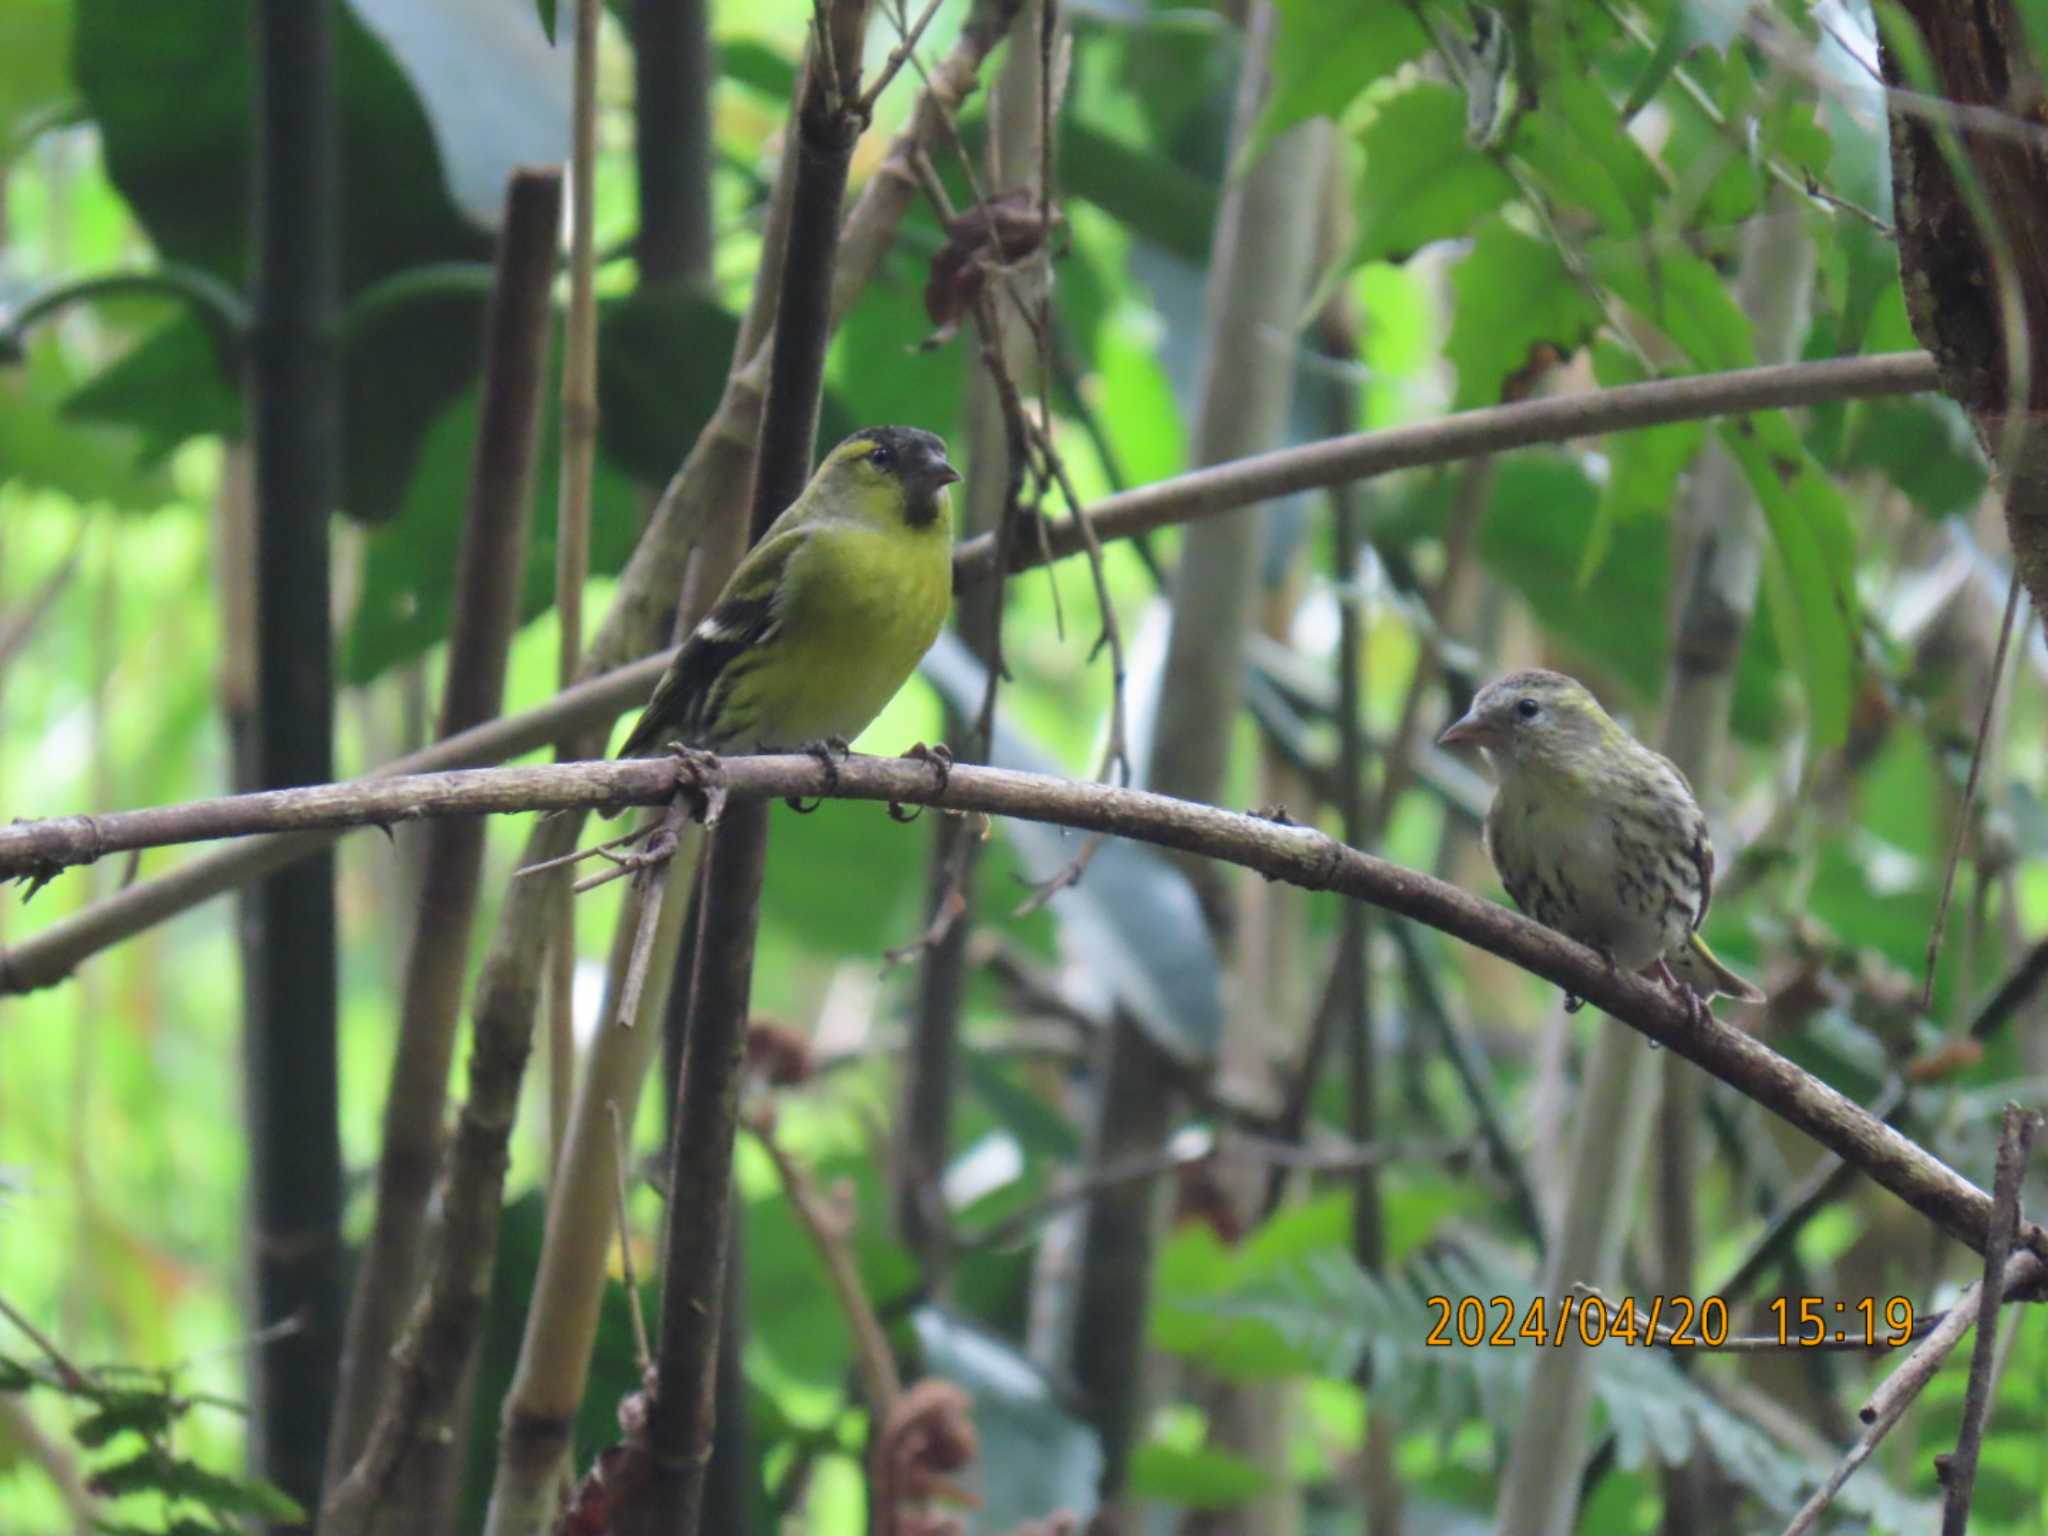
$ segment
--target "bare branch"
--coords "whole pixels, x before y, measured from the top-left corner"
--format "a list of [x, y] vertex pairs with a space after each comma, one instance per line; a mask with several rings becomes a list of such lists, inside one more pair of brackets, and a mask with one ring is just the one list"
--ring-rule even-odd
[[[1792, 1518], [1782, 1536], [1806, 1536], [1848, 1480], [1869, 1457], [1935, 1375], [1977, 1318], [1978, 1283], [1973, 1285], [1930, 1334], [1915, 1343], [1911, 1354], [1869, 1398], [1858, 1414], [1867, 1427], [1824, 1482]], [[2029, 1252], [2009, 1258], [2003, 1272], [2003, 1288], [2007, 1293], [2039, 1281], [2048, 1270], [2037, 1253]]]
[[1995, 1170], [1993, 1207], [1976, 1312], [1977, 1335], [1968, 1376], [1962, 1421], [1955, 1453], [1936, 1462], [1945, 1490], [1942, 1536], [1966, 1536], [1979, 1454], [1993, 1389], [1999, 1310], [2003, 1302], [2007, 1260], [2020, 1222], [2021, 1186], [2032, 1141], [2042, 1117], [2010, 1103], [2005, 1108]]
[[[484, 851], [484, 824], [474, 819], [437, 822], [424, 842], [412, 936], [405, 963], [397, 1040], [383, 1120], [376, 1209], [346, 1323], [336, 1418], [328, 1451], [327, 1488], [333, 1490], [363, 1448], [390, 1376], [389, 1359], [413, 1293], [442, 1146], [448, 1088]], [[510, 645], [517, 623], [532, 492], [538, 414], [552, 323], [550, 305], [562, 195], [559, 169], [517, 170], [509, 181], [494, 287], [485, 329], [483, 401], [461, 546], [439, 733], [444, 740], [497, 715], [502, 708]]]
[[[1693, 1061], [1846, 1159], [1961, 1241], [1981, 1250], [1990, 1227], [1990, 1196], [1907, 1138], [1746, 1033], [1711, 1019], [1701, 1023], [1660, 984], [1610, 968], [1594, 952], [1510, 910], [1434, 878], [1354, 850], [1320, 831], [1130, 789], [972, 765], [954, 764], [943, 785], [921, 759], [851, 756], [831, 768], [801, 753], [722, 760], [720, 778], [733, 801], [826, 796], [1018, 817], [1134, 839], [1251, 868], [1269, 878], [1370, 902], [1478, 946], [1605, 1010], [1610, 1016]], [[626, 760], [465, 771], [260, 793], [97, 817], [69, 817], [0, 827], [0, 876], [32, 875], [134, 847], [259, 832], [386, 824], [425, 817], [658, 803], [673, 794], [678, 766], [671, 760]], [[2048, 1232], [2026, 1222], [2018, 1241], [2032, 1252], [2048, 1257]]]
[[[1936, 387], [1934, 362], [1926, 353], [1897, 353], [1863, 358], [1762, 367], [1644, 383], [1458, 413], [1441, 421], [1344, 436], [1233, 460], [1102, 499], [1089, 509], [1098, 535], [1107, 541], [1211, 517], [1284, 495], [1373, 477], [1401, 469], [1459, 461], [1476, 455], [1609, 432], [1798, 405], [1922, 392]], [[955, 555], [956, 590], [993, 576], [994, 539], [985, 535], [962, 546]], [[1083, 549], [1083, 533], [1069, 523], [1048, 530], [1052, 558], [1065, 558]], [[1012, 571], [1039, 563], [1034, 551], [1021, 546], [1013, 555]]]
[[[1461, 413], [1442, 422], [1332, 439], [1223, 464], [1106, 498], [1090, 509], [1102, 539], [1131, 537], [1168, 524], [1224, 513], [1275, 496], [1521, 446], [1767, 408], [1923, 392], [1936, 386], [1934, 364], [1925, 352], [1729, 371]], [[90, 955], [190, 907], [318, 851], [329, 838], [317, 833], [234, 848], [133, 886], [54, 924], [0, 954], [0, 995], [53, 985]], [[566, 731], [608, 721], [645, 700], [674, 653], [670, 650], [593, 677], [540, 706], [451, 739], [376, 770], [379, 776], [421, 772], [501, 760], [549, 744]], [[995, 540], [988, 536], [964, 543], [955, 556], [956, 590], [992, 579], [996, 573]], [[1018, 549], [1013, 570], [1081, 552], [1084, 534], [1068, 522], [1049, 528], [1046, 552]], [[877, 220], [865, 197], [848, 226]]]
[[1937, 966], [1962, 851], [1970, 831], [1970, 820], [1978, 791], [1985, 754], [2024, 586], [2021, 573], [2015, 564], [1988, 679], [1962, 799], [1956, 813], [1956, 823], [1945, 866], [1936, 914], [1927, 943], [1920, 1007], [1923, 1014], [1932, 1010]]
[[901, 1393], [901, 1381], [885, 1329], [864, 1286], [851, 1242], [851, 1217], [818, 1187], [807, 1171], [792, 1158], [776, 1136], [772, 1112], [764, 1110], [749, 1116], [744, 1122], [773, 1163], [793, 1211], [818, 1253], [853, 1338], [856, 1359], [873, 1418], [879, 1423], [891, 1414]]

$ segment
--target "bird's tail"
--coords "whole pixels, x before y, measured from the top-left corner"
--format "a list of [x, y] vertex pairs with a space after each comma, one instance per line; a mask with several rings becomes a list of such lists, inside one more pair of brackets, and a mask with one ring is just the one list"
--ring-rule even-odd
[[1765, 992], [1722, 962], [1700, 934], [1692, 933], [1686, 946], [1667, 957], [1672, 970], [1681, 982], [1702, 997], [1726, 995], [1746, 1003], [1760, 1004], [1769, 1000]]

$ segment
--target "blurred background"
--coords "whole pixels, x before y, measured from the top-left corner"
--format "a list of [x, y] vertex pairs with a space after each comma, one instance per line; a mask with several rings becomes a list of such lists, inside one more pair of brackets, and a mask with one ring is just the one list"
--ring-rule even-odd
[[[966, 1523], [996, 1533], [1063, 1511], [1193, 1531], [1778, 1530], [1836, 1459], [1889, 1352], [1793, 1350], [1706, 1360], [1663, 1350], [1431, 1347], [1432, 1296], [1526, 1299], [1584, 1278], [1616, 1297], [1723, 1294], [1735, 1333], [1773, 1332], [1772, 1298], [1875, 1304], [1938, 1312], [1978, 1273], [1977, 1258], [1742, 1097], [1516, 969], [1405, 920], [1126, 845], [836, 802], [774, 821], [753, 1011], [808, 1041], [809, 1077], [771, 1091], [780, 1146], [847, 1202], [860, 1277], [908, 1368], [966, 1386], [980, 1438]], [[1477, 841], [1486, 777], [1431, 743], [1479, 684], [1514, 665], [1558, 666], [1691, 772], [1721, 854], [1711, 939], [1773, 1002], [1720, 1011], [1988, 1188], [2001, 1104], [2040, 1101], [2048, 1058], [2029, 984], [1987, 1009], [2048, 922], [2040, 627], [2005, 610], [2014, 560], [1969, 420], [1939, 394], [1832, 399], [1455, 459], [1108, 545], [1004, 584], [995, 761], [1288, 813], [1390, 859], [1500, 897]], [[1863, 5], [1690, 1], [1058, 5], [1044, 49], [1034, 0], [920, 160], [956, 209], [1046, 183], [1058, 224], [1010, 262], [981, 249], [992, 327], [927, 291], [949, 231], [921, 189], [831, 343], [820, 441], [890, 421], [940, 432], [968, 473], [962, 517], [985, 529], [1009, 500], [1048, 514], [1253, 452], [1683, 374], [1912, 350], [1874, 22]], [[8, 0], [0, 24], [0, 811], [13, 819], [225, 794], [259, 693], [246, 349], [254, 284], [251, 6]], [[506, 174], [570, 154], [572, 9], [522, 0], [352, 0], [331, 7], [338, 425], [330, 506], [333, 777], [367, 772], [436, 733], [479, 404], [478, 345]], [[126, 1365], [196, 1403], [158, 1443], [232, 1481], [260, 1474], [308, 1500], [243, 1404], [269, 1316], [252, 1301], [245, 1194], [258, 1167], [235, 900], [212, 898], [0, 1002], [0, 1298], [79, 1365]], [[601, 623], [655, 502], [718, 405], [753, 289], [811, 17], [799, 0], [611, 5], [596, 50], [597, 441], [584, 624]], [[736, 1331], [714, 1499], [728, 1530], [860, 1531], [868, 1425], [847, 1322], [771, 1159], [743, 1133]], [[339, 1215], [323, 1294], [342, 1297], [372, 1213], [408, 948], [452, 944], [480, 963], [533, 817], [489, 821], [475, 921], [419, 924], [420, 830], [349, 835], [334, 855], [333, 1078], [282, 1136], [338, 1145], [340, 1166], [274, 1198]], [[542, 1241], [551, 1129], [548, 1072], [599, 1037], [623, 884], [577, 900], [572, 991], [524, 1084], [490, 1298], [439, 1529], [481, 1530]], [[78, 1402], [0, 1375], [0, 1525], [13, 1531], [217, 1529], [277, 1512], [240, 1495], [85, 1484], [140, 1439], [80, 1443]], [[1982, 1532], [2048, 1529], [2048, 1318], [2010, 1316], [1973, 1507]], [[1964, 1349], [1823, 1519], [1822, 1528], [1930, 1531], [1963, 1397]], [[556, 693], [561, 326], [544, 395], [507, 715]], [[987, 588], [858, 747], [972, 746], [990, 634]], [[205, 850], [165, 849], [72, 872], [0, 914], [0, 954]], [[570, 1462], [583, 1471], [639, 1379], [615, 1251]], [[906, 69], [854, 153], [851, 201], [877, 177], [925, 82]], [[1014, 461], [983, 349], [1002, 351], [1045, 444]], [[932, 68], [1006, 7], [944, 0], [916, 49]], [[649, 1297], [663, 1201], [635, 1177], [629, 1233]], [[867, 25], [870, 79], [915, 17], [881, 3]], [[280, 1073], [322, 1078], [327, 1050], [286, 1025]], [[1961, 855], [1929, 999], [1920, 994], [1951, 846]], [[647, 1086], [633, 1150], [658, 1157], [666, 1106]], [[46, 1361], [0, 1324], [0, 1366]]]

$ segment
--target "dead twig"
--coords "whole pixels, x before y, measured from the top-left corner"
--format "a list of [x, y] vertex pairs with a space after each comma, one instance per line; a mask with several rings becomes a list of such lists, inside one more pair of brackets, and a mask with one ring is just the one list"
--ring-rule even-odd
[[636, 1364], [643, 1378], [652, 1367], [653, 1357], [639, 1293], [628, 1212], [628, 1153], [621, 1114], [615, 1100], [606, 1100], [614, 1152], [614, 1186], [617, 1232], [620, 1248], [622, 1274], [635, 1341]]
[[1972, 752], [1972, 756], [1946, 862], [1939, 901], [1927, 945], [1920, 1008], [1923, 1013], [1931, 1010], [1936, 977], [1936, 966], [1945, 931], [1961, 854], [1970, 831], [1970, 819], [1979, 786], [1984, 756], [2024, 588], [2018, 564], [2014, 566]]
[[[1977, 1334], [1969, 1370], [1961, 1425], [1954, 1453], [1936, 1460], [1936, 1468], [1945, 1489], [1942, 1536], [1966, 1536], [1976, 1471], [1994, 1383], [1999, 1310], [2003, 1302], [2007, 1259], [2019, 1224], [2021, 1186], [2033, 1138], [2041, 1123], [2041, 1116], [2010, 1103], [2005, 1107], [1995, 1171], [1992, 1217], [1985, 1247], [1984, 1274], [1979, 1286], [1976, 1314]], [[2009, 605], [2006, 618], [2009, 628], [2013, 612]]]
[[896, 18], [900, 41], [889, 53], [874, 82], [859, 98], [853, 110], [864, 119], [870, 117], [874, 107], [882, 94], [912, 56], [918, 43], [940, 7], [942, 0], [930, 0], [912, 27], [904, 29], [900, 12]]
[[853, 1214], [843, 1201], [828, 1197], [789, 1155], [776, 1136], [772, 1109], [764, 1105], [748, 1115], [744, 1123], [775, 1167], [794, 1214], [816, 1248], [853, 1339], [856, 1358], [870, 1410], [878, 1424], [892, 1415], [903, 1390], [885, 1329], [861, 1279], [851, 1244]]
[[[1788, 1523], [1781, 1536], [1806, 1536], [1852, 1475], [1866, 1461], [1932, 1379], [1977, 1319], [1977, 1299], [1982, 1283], [1975, 1283], [1924, 1339], [1917, 1340], [1911, 1354], [1873, 1393], [1858, 1413], [1866, 1427], [1827, 1478]], [[2002, 1273], [2002, 1290], [2008, 1294], [2048, 1277], [2048, 1265], [2031, 1252], [2009, 1257]]]

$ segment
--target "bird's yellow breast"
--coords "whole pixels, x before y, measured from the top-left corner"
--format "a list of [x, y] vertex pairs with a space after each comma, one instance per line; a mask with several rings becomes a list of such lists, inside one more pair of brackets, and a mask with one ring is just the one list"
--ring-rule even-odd
[[861, 522], [832, 520], [820, 524], [791, 559], [775, 616], [789, 651], [749, 705], [765, 744], [792, 747], [829, 738], [852, 739], [868, 726], [904, 683], [937, 636], [950, 607], [952, 577], [949, 521], [943, 517], [932, 530], [884, 532]]

